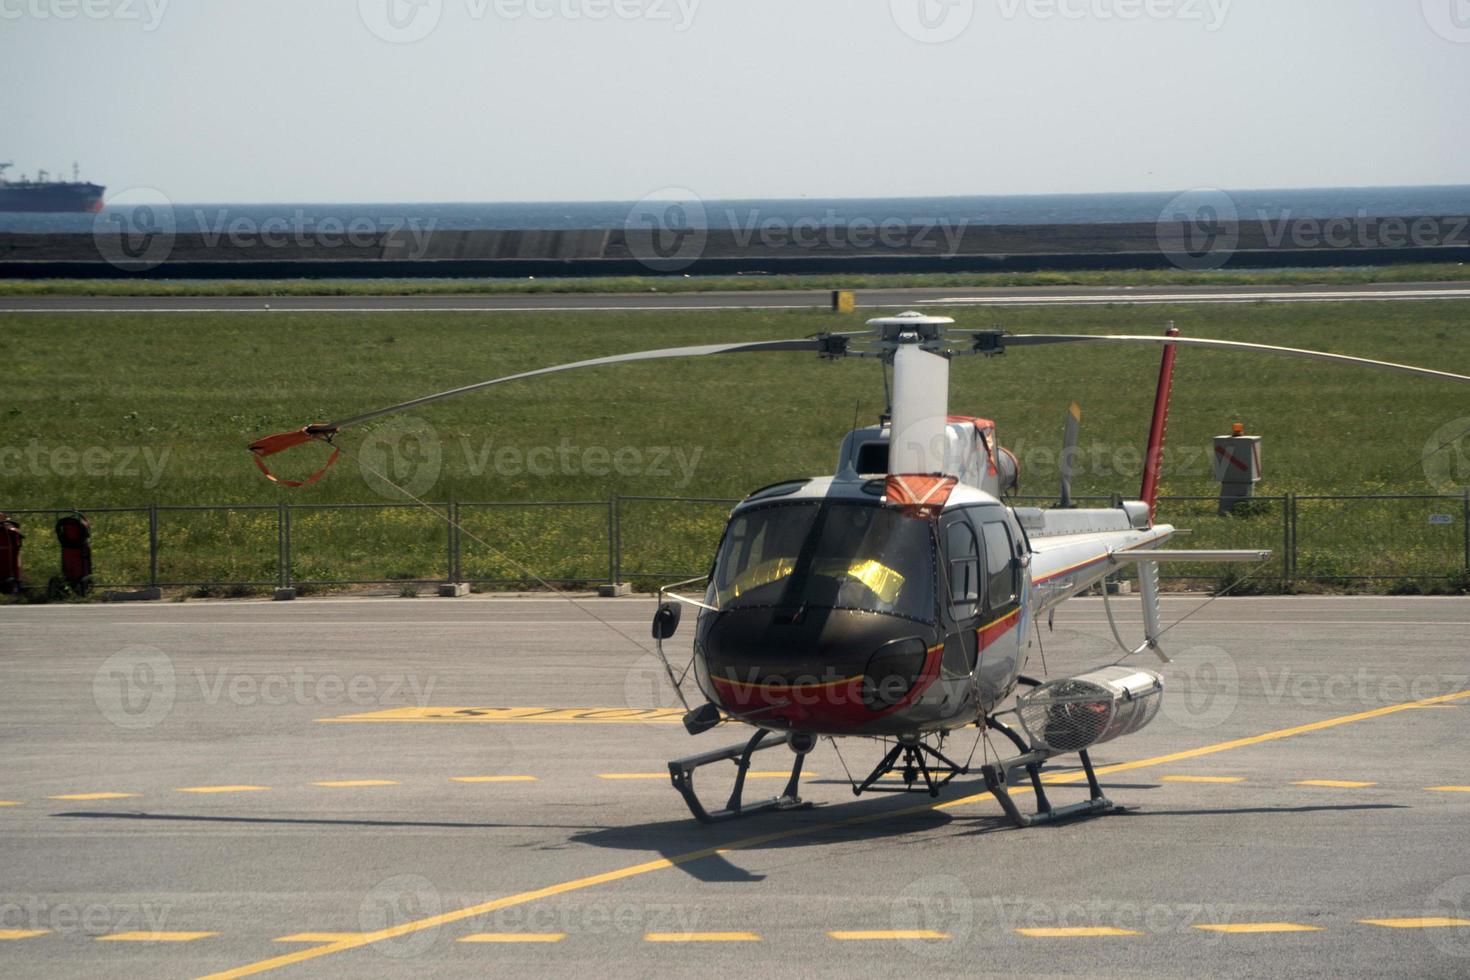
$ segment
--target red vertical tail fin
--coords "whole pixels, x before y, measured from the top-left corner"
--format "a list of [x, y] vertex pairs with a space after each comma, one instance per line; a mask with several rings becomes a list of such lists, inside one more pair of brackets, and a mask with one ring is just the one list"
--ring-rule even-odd
[[[1173, 379], [1173, 374], [1177, 349], [1176, 345], [1166, 345], [1163, 351], [1150, 432], [1147, 446], [1140, 498], [1149, 505], [1150, 523], [1153, 519], [1156, 505]], [[1177, 338], [1181, 332], [1171, 323], [1164, 335]]]

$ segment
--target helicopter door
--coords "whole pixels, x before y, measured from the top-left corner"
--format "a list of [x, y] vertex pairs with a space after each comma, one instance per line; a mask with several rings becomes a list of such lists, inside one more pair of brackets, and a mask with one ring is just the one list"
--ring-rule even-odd
[[988, 512], [980, 525], [985, 574], [983, 622], [978, 631], [982, 663], [979, 682], [983, 701], [991, 706], [1009, 686], [1010, 680], [1019, 669], [1021, 637], [1020, 623], [1021, 561], [1015, 538], [1001, 511], [997, 508], [992, 515]]
[[983, 604], [983, 562], [976, 530], [963, 511], [947, 517], [941, 526], [944, 543], [950, 618], [955, 626], [946, 647], [944, 661], [945, 676], [968, 679], [974, 671], [979, 655], [978, 632]]

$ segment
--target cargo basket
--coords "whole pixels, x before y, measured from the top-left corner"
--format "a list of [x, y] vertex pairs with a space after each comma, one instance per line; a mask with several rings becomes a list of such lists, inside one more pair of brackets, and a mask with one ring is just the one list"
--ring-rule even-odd
[[1160, 707], [1163, 688], [1161, 677], [1151, 671], [1130, 667], [1114, 666], [1099, 669], [1080, 676], [1052, 681], [1017, 698], [1017, 715], [1033, 746], [1059, 753], [1077, 751], [1140, 730], [1152, 720]]

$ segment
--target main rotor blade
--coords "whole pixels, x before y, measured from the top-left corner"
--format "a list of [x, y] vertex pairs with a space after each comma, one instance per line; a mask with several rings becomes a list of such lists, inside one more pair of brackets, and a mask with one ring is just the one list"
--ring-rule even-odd
[[820, 337], [816, 338], [705, 345], [652, 350], [596, 358], [518, 373], [422, 397], [331, 423], [309, 425], [306, 430], [311, 435], [328, 434], [375, 419], [445, 399], [474, 392], [504, 383], [583, 368], [658, 359], [692, 357], [720, 354], [774, 351], [810, 351], [831, 353], [842, 345]]
[[1271, 353], [1329, 362], [1357, 365], [1435, 379], [1464, 383], [1470, 383], [1469, 376], [1408, 365], [1334, 353], [1269, 345], [1202, 338], [1135, 335], [1098, 335], [1024, 334], [999, 337], [1001, 347], [1032, 346], [1067, 343], [1144, 344], [1154, 346], [1178, 345], [1228, 350]]

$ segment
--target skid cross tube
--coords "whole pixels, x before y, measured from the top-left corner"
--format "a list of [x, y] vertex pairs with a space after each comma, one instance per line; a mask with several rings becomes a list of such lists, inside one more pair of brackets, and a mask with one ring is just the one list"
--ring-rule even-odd
[[[1077, 816], [1088, 816], [1118, 809], [1104, 794], [1099, 784], [1089, 756], [1085, 749], [1078, 752], [1089, 787], [1089, 800], [1058, 807], [1053, 806], [1046, 796], [1040, 777], [1040, 769], [1053, 755], [1038, 749], [1030, 751], [1004, 763], [988, 764], [982, 767], [987, 789], [997, 800], [1007, 815], [1017, 827], [1023, 828]], [[1031, 814], [1022, 813], [1011, 797], [1008, 786], [1013, 771], [1023, 768], [1030, 778], [1037, 802], [1036, 812]]]
[[[745, 781], [754, 753], [788, 743], [787, 733], [776, 733], [759, 728], [749, 741], [669, 762], [668, 767], [672, 783], [682, 796], [694, 816], [702, 823], [717, 823], [776, 809], [790, 809], [806, 806], [797, 794], [799, 781], [806, 753], [797, 753], [789, 780], [780, 796], [753, 804], [745, 804], [742, 799]], [[693, 775], [698, 768], [722, 761], [734, 761], [737, 767], [736, 780], [730, 797], [723, 809], [710, 812], [699, 801], [694, 785]]]

